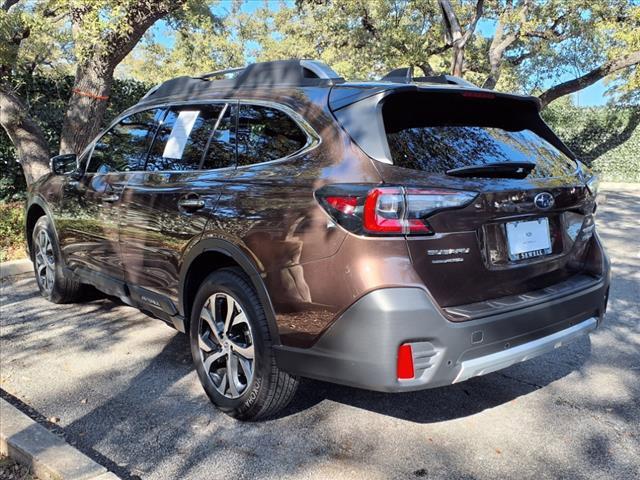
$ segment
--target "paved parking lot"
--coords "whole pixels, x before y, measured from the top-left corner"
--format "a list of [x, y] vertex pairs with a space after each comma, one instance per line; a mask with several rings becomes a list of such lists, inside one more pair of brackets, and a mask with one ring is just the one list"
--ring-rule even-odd
[[640, 478], [640, 190], [610, 188], [598, 215], [599, 228], [614, 263], [610, 305], [606, 325], [590, 336], [538, 359], [454, 386], [401, 395], [374, 393], [312, 381], [304, 382], [293, 404], [279, 418], [261, 423], [241, 424], [218, 412], [208, 403], [191, 366], [186, 337], [124, 305], [100, 298], [82, 305], [52, 305], [41, 299], [30, 275], [1, 286], [0, 386], [15, 402], [32, 408], [41, 419], [59, 419], [59, 429], [68, 441], [122, 477], [158, 479], [311, 478], [385, 479], [390, 478], [561, 478]]

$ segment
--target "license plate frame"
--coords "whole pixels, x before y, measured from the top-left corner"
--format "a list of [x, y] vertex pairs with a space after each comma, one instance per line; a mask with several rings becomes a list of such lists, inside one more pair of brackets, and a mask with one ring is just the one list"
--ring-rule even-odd
[[507, 250], [509, 261], [520, 261], [544, 256], [552, 253], [551, 235], [549, 221], [549, 217], [540, 217], [532, 220], [528, 220], [509, 222], [505, 224], [505, 228], [507, 240]]

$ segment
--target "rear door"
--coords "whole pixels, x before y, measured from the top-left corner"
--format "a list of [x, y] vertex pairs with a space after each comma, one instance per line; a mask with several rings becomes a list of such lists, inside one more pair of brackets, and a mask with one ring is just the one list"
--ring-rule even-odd
[[415, 269], [440, 305], [446, 307], [484, 301], [545, 288], [581, 272], [583, 259], [593, 227], [594, 200], [579, 174], [577, 164], [540, 118], [534, 103], [485, 94], [467, 95], [459, 93], [415, 93], [392, 96], [385, 100], [382, 111], [389, 150], [393, 165], [380, 164], [384, 182], [427, 192], [431, 189], [474, 192], [476, 198], [465, 206], [432, 210], [426, 220], [434, 233], [430, 236], [408, 236], [407, 241]]
[[144, 169], [144, 162], [147, 151], [155, 131], [161, 110], [151, 109], [127, 116], [102, 135], [94, 144], [83, 176], [77, 181], [69, 182], [65, 187], [61, 215], [57, 221], [60, 232], [61, 247], [68, 266], [73, 269], [108, 277], [119, 281], [123, 281], [123, 273], [118, 236], [118, 225], [122, 207], [122, 194], [125, 186], [133, 172]]
[[234, 136], [235, 104], [222, 102], [181, 105], [168, 108], [157, 132], [146, 163], [146, 171], [133, 174], [124, 191], [125, 205], [120, 224], [120, 237], [127, 280], [133, 296], [142, 306], [175, 314], [178, 297], [179, 274], [182, 256], [189, 245], [199, 239], [209, 217], [214, 210], [226, 180], [232, 174], [235, 167], [235, 141]]

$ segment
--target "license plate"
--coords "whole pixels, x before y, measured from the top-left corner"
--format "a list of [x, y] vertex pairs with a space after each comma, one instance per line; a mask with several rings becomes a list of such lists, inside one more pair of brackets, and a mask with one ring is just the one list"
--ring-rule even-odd
[[523, 221], [506, 223], [506, 231], [507, 235], [509, 259], [513, 261], [531, 258], [549, 254], [552, 252], [549, 224], [548, 218], [544, 217], [529, 221]]

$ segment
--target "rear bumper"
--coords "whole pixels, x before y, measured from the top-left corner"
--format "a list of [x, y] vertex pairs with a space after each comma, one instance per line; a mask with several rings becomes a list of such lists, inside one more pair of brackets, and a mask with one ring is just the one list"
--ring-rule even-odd
[[[605, 276], [582, 289], [548, 301], [474, 320], [455, 322], [448, 320], [423, 289], [415, 288], [391, 288], [376, 290], [364, 296], [345, 311], [311, 348], [303, 349], [281, 346], [276, 347], [276, 357], [280, 368], [297, 375], [379, 391], [409, 391], [451, 384], [504, 368], [547, 352], [595, 329], [601, 322], [604, 314], [609, 283]], [[397, 380], [396, 368], [398, 347], [405, 343], [412, 343], [415, 377], [410, 380]]]

